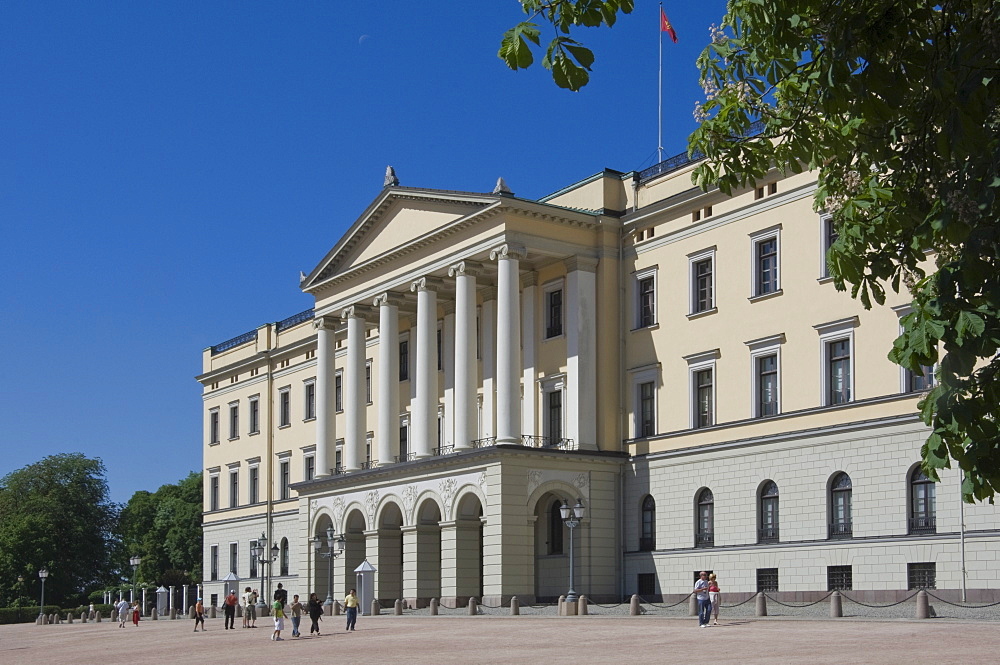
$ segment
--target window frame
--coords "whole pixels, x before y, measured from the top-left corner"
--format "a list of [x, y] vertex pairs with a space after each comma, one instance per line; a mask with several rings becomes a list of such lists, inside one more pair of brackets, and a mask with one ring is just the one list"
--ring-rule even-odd
[[[781, 352], [785, 339], [784, 333], [773, 335], [745, 342], [750, 354], [751, 417], [755, 419], [778, 416], [782, 413], [782, 373]], [[775, 413], [771, 414], [763, 413], [761, 397], [762, 391], [760, 360], [770, 356], [775, 356], [775, 388]]]
[[[781, 266], [781, 231], [781, 224], [749, 234], [751, 251], [751, 278], [750, 301], [754, 302], [758, 300], [775, 296], [782, 293]], [[774, 275], [774, 290], [766, 291], [761, 290], [763, 270], [760, 252], [762, 245], [771, 240], [775, 242], [773, 271]]]
[[714, 547], [714, 494], [709, 487], [703, 487], [695, 493], [695, 547], [704, 548]]
[[[541, 286], [542, 323], [543, 321], [542, 342], [563, 337], [565, 333], [565, 298], [564, 279], [561, 278], [547, 282]], [[554, 327], [553, 315], [552, 298], [557, 291], [559, 293], [558, 312], [558, 328]]]
[[286, 500], [291, 498], [290, 493], [290, 486], [291, 482], [290, 475], [290, 459], [287, 457], [279, 460], [279, 473], [278, 477], [279, 481], [279, 500]]
[[343, 413], [344, 408], [343, 407], [343, 369], [337, 369], [334, 373], [334, 387], [335, 413]]
[[[919, 464], [915, 464], [907, 473], [907, 534], [914, 535], [933, 534], [937, 533], [936, 524], [936, 483], [929, 479]], [[917, 510], [917, 503], [922, 500], [925, 505], [924, 510]]]
[[[654, 327], [658, 324], [657, 297], [657, 288], [658, 266], [652, 266], [633, 273], [633, 295], [632, 299], [634, 316], [633, 317], [634, 330]], [[645, 313], [643, 299], [643, 282], [651, 282], [651, 304], [648, 321], [644, 317]]]
[[[936, 589], [936, 562], [907, 562], [907, 590], [924, 589]], [[924, 584], [919, 583], [922, 576]], [[926, 583], [929, 578], [930, 584]]]
[[239, 498], [239, 467], [228, 469], [229, 481], [229, 509], [240, 507]]
[[239, 542], [229, 542], [230, 572], [238, 576], [239, 558]]
[[[767, 479], [760, 484], [757, 494], [757, 544], [772, 544], [780, 542], [780, 489], [776, 482], [771, 479]], [[772, 520], [764, 519], [770, 515], [774, 515]], [[774, 486], [774, 493], [770, 492], [770, 486]], [[768, 508], [773, 502], [773, 511]]]
[[291, 427], [291, 386], [285, 386], [278, 389], [278, 412], [279, 418], [278, 429]]
[[308, 422], [316, 419], [316, 377], [311, 377], [303, 381], [304, 400], [303, 407], [303, 422]]
[[411, 376], [410, 367], [410, 346], [409, 332], [398, 335], [398, 344], [399, 382], [409, 381]]
[[[659, 364], [652, 365], [633, 369], [629, 372], [630, 376], [631, 392], [630, 416], [631, 438], [637, 439], [656, 435], [658, 423], [658, 401], [660, 385], [660, 376], [661, 368]], [[643, 430], [642, 395], [642, 385], [653, 383], [651, 435], [645, 435]]]
[[831, 592], [834, 591], [849, 591], [853, 590], [853, 569], [852, 565], [829, 565], [827, 568], [827, 590]]
[[[563, 373], [540, 380], [542, 417], [542, 436], [549, 445], [558, 445], [564, 438], [567, 428], [566, 377]], [[558, 422], [559, 432], [552, 432], [551, 395], [559, 394], [559, 415]]]
[[248, 401], [248, 436], [256, 435], [260, 433], [260, 397], [258, 393], [257, 395], [249, 396]]
[[252, 505], [260, 503], [260, 474], [259, 463], [255, 463], [248, 466], [248, 505]]
[[[684, 357], [688, 364], [689, 422], [689, 429], [701, 429], [714, 426], [718, 423], [717, 412], [717, 387], [718, 383], [717, 360], [720, 356], [719, 348], [708, 351]], [[699, 374], [708, 370], [711, 374], [711, 382], [709, 395], [710, 405], [709, 422], [705, 424], [700, 423], [700, 403], [699, 399], [701, 392], [698, 383]]]
[[[853, 539], [853, 482], [849, 474], [843, 471], [839, 471], [831, 475], [827, 492], [828, 500], [828, 539], [835, 540]], [[844, 513], [844, 517], [838, 519], [840, 505], [837, 500], [842, 497], [846, 497]], [[847, 487], [843, 486], [842, 479], [846, 479]]]
[[228, 441], [239, 440], [239, 408], [240, 404], [238, 399], [228, 403], [229, 423], [229, 434]]
[[219, 472], [209, 473], [209, 511], [218, 511], [220, 507], [221, 480]]
[[314, 480], [316, 476], [315, 457], [315, 453], [311, 453], [303, 455], [303, 477], [305, 481], [309, 481]]
[[[860, 320], [856, 315], [848, 318], [814, 326], [819, 335], [821, 367], [820, 403], [824, 406], [837, 406], [851, 403], [857, 400], [855, 388], [856, 381], [855, 372], [856, 363], [855, 330]], [[832, 378], [832, 344], [846, 340], [848, 351], [848, 360], [846, 365], [848, 373], [847, 389], [848, 397], [846, 401], [838, 402], [833, 401]]]
[[210, 547], [210, 560], [209, 564], [210, 572], [210, 581], [217, 581], [219, 578], [219, 544], [212, 544]]
[[220, 407], [214, 407], [209, 409], [209, 425], [208, 430], [209, 445], [215, 445], [220, 443], [221, 430], [220, 419]]
[[646, 494], [643, 498], [640, 504], [639, 539], [639, 546], [638, 551], [643, 552], [651, 552], [656, 550], [656, 516], [655, 498], [650, 494]]
[[[705, 249], [688, 255], [688, 317], [694, 317], [708, 314], [717, 311], [717, 296], [716, 287], [717, 283], [716, 258], [716, 246]], [[701, 307], [698, 294], [701, 289], [699, 283], [698, 266], [707, 261], [709, 266], [708, 278], [710, 282], [708, 286], [708, 300], [707, 307]]]
[[373, 367], [373, 359], [368, 358], [365, 363], [365, 381], [366, 401], [366, 405], [373, 405], [373, 383], [372, 379]]
[[819, 281], [832, 280], [827, 262], [827, 258], [829, 251], [839, 236], [836, 232], [834, 221], [832, 215], [824, 212], [819, 215], [819, 244], [820, 250]]
[[560, 508], [562, 504], [561, 500], [555, 497], [547, 512], [547, 528], [549, 537], [547, 540], [547, 555], [565, 555], [564, 521], [561, 516]]

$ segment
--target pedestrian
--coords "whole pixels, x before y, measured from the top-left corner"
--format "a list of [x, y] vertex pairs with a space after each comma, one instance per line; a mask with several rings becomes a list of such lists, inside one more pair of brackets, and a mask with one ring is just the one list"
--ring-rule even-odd
[[299, 594], [294, 594], [292, 602], [290, 606], [291, 613], [292, 631], [293, 637], [300, 637], [300, 633], [299, 628], [303, 610], [303, 606], [299, 599]]
[[250, 628], [256, 628], [257, 609], [257, 605], [259, 598], [259, 594], [257, 589], [253, 589], [249, 605], [251, 609], [251, 623]]
[[311, 620], [310, 635], [311, 635], [315, 632], [318, 637], [320, 634], [319, 622], [323, 613], [322, 605], [316, 593], [311, 593], [307, 605], [307, 611]]
[[118, 602], [115, 606], [119, 621], [119, 627], [124, 627], [128, 617], [129, 603], [122, 597], [120, 597]]
[[224, 629], [235, 629], [235, 614], [238, 601], [234, 590], [231, 590], [223, 602], [223, 607], [225, 615], [224, 622]]
[[709, 586], [708, 573], [702, 570], [699, 575], [699, 579], [695, 584], [694, 591], [697, 602], [699, 623], [699, 627], [708, 627], [711, 610], [711, 603], [708, 590]]
[[92, 620], [96, 618], [95, 610], [95, 606], [93, 602], [91, 602], [89, 606], [88, 613], [88, 620]]
[[195, 607], [195, 621], [194, 632], [197, 632], [199, 624], [201, 625], [203, 633], [205, 631], [204, 612], [204, 606], [201, 598], [198, 598]]
[[253, 602], [253, 597], [251, 587], [247, 586], [241, 598], [241, 602], [243, 607], [243, 628], [251, 628], [251, 614], [253, 614], [255, 620], [255, 610]]
[[281, 602], [282, 609], [284, 609], [287, 604], [288, 592], [283, 587], [282, 583], [278, 583], [276, 589], [274, 593], [274, 600], [277, 600]]
[[346, 596], [344, 604], [346, 609], [347, 624], [346, 631], [354, 631], [357, 618], [359, 601], [356, 595], [356, 589], [351, 589], [349, 594]]
[[273, 603], [274, 631], [271, 637], [271, 640], [276, 641], [283, 641], [280, 634], [284, 627], [284, 612], [282, 606], [281, 601], [276, 599]]
[[132, 620], [135, 626], [138, 627], [140, 618], [140, 611], [139, 602], [137, 601], [133, 604], [131, 613], [132, 617]]
[[714, 625], [719, 626], [718, 618], [721, 601], [721, 593], [717, 581], [717, 575], [713, 573], [709, 575], [709, 597], [711, 605], [711, 611], [714, 621]]

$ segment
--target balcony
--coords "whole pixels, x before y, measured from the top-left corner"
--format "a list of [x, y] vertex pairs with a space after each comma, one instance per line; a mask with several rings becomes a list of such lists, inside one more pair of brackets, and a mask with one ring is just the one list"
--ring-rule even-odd
[[702, 548], [714, 547], [714, 531], [703, 531], [696, 534], [695, 542], [695, 546]]
[[522, 435], [522, 444], [524, 447], [537, 448], [553, 448], [563, 450], [578, 450], [573, 439], [530, 435]]
[[442, 446], [431, 449], [434, 456], [443, 456], [455, 453], [455, 446]]
[[852, 522], [849, 520], [842, 520], [828, 524], [829, 539], [849, 539], [853, 537], [852, 526]]
[[909, 533], [913, 534], [928, 533], [936, 533], [936, 516], [927, 514], [909, 517]]
[[758, 536], [757, 543], [762, 544], [775, 543], [779, 542], [779, 530], [777, 526], [767, 526], [758, 528]]

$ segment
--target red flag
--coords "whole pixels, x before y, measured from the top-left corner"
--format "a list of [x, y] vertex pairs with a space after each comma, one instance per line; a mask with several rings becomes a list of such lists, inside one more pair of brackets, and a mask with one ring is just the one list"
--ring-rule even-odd
[[660, 16], [660, 31], [668, 33], [673, 43], [677, 43], [678, 39], [677, 35], [669, 20], [662, 7], [660, 9], [661, 18]]

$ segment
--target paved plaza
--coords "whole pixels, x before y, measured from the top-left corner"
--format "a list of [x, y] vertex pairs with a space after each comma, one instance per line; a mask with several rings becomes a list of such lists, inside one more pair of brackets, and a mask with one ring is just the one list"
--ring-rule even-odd
[[743, 664], [751, 663], [868, 664], [894, 664], [994, 662], [1000, 650], [1000, 623], [991, 621], [918, 620], [872, 620], [734, 619], [716, 627], [697, 629], [696, 620], [655, 617], [534, 617], [381, 616], [359, 618], [357, 632], [344, 633], [343, 617], [331, 617], [322, 622], [323, 636], [294, 639], [287, 630], [283, 642], [271, 642], [269, 620], [258, 621], [258, 629], [223, 630], [222, 619], [208, 620], [208, 631], [194, 634], [192, 620], [143, 621], [139, 627], [120, 628], [111, 621], [40, 626], [29, 624], [0, 626], [0, 663], [103, 665], [112, 662], [136, 664], [156, 663], [313, 662], [402, 662], [433, 665], [444, 663], [598, 663], [615, 662]]

